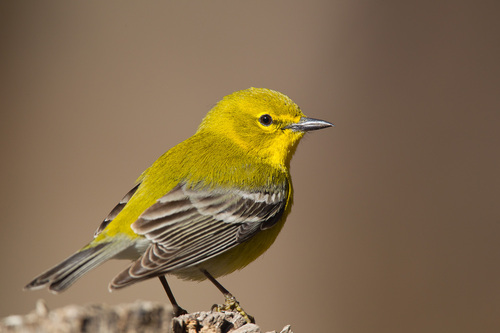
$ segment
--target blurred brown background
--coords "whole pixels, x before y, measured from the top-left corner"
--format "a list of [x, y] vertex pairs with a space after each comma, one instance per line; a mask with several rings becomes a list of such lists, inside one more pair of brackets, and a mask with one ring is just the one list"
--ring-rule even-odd
[[[164, 151], [193, 134], [205, 113], [226, 94], [252, 86], [273, 88], [290, 96], [310, 116], [332, 121], [337, 127], [310, 134], [301, 144], [291, 164], [296, 193], [294, 209], [281, 236], [267, 254], [242, 271], [221, 279], [266, 331], [292, 324], [294, 332], [500, 332], [500, 159], [499, 155], [500, 93], [500, 31], [498, 2], [449, 1], [435, 2], [363, 1], [189, 1], [185, 2], [93, 1], [4, 1], [0, 3], [1, 87], [0, 92], [2, 177], [0, 235], [2, 270], [0, 281], [0, 317], [31, 312], [37, 299], [44, 298], [52, 309], [69, 304], [132, 302], [137, 299], [168, 301], [156, 279], [110, 294], [106, 285], [127, 263], [114, 260], [90, 273], [63, 294], [55, 296], [46, 291], [22, 292], [21, 288], [37, 274], [62, 260], [92, 239], [92, 233], [116, 202], [130, 189], [138, 175]], [[170, 279], [175, 295], [187, 310], [206, 310], [223, 298], [209, 282], [193, 283]]]

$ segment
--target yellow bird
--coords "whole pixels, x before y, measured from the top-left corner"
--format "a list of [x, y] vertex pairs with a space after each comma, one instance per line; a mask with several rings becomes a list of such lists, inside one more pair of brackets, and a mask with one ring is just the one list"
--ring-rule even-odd
[[206, 116], [193, 136], [167, 151], [140, 176], [135, 185], [115, 207], [95, 232], [93, 240], [69, 258], [35, 278], [24, 289], [36, 289], [46, 286], [55, 293], [64, 291], [88, 271], [112, 258], [133, 260], [129, 267], [117, 275], [109, 285], [109, 290], [118, 289], [149, 278], [159, 277], [174, 308], [175, 316], [185, 312], [177, 303], [165, 279], [165, 274], [172, 274], [183, 279], [200, 281], [209, 278], [226, 297], [226, 309], [236, 308], [245, 315], [234, 298], [215, 278], [243, 268], [262, 254], [272, 245], [283, 226], [292, 204], [292, 184], [289, 170], [291, 158], [299, 141], [306, 132], [333, 126], [330, 122], [305, 117], [298, 106], [284, 94], [264, 88], [251, 88], [235, 92], [223, 98]]

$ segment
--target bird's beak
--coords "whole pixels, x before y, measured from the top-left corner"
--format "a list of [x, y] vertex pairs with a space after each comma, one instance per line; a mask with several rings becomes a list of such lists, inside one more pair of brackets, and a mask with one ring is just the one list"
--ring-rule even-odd
[[329, 127], [333, 127], [334, 125], [332, 123], [325, 121], [317, 119], [304, 117], [301, 117], [298, 123], [293, 123], [284, 127], [284, 129], [290, 129], [293, 131], [305, 132], [310, 131], [317, 130]]

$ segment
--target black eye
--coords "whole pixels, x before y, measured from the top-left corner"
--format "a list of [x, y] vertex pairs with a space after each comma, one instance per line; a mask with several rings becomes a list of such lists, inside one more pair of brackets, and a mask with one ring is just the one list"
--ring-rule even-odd
[[259, 118], [259, 121], [262, 125], [267, 126], [271, 125], [273, 121], [272, 117], [266, 113]]

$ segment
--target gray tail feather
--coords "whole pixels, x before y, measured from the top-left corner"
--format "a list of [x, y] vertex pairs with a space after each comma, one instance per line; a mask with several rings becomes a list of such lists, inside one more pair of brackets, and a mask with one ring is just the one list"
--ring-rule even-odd
[[33, 281], [26, 285], [24, 289], [28, 290], [39, 289], [48, 285], [50, 291], [57, 293], [65, 290], [86, 273], [96, 267], [123, 251], [126, 248], [115, 243], [103, 243], [92, 247], [85, 249], [74, 254], [59, 264], [36, 277]]

